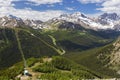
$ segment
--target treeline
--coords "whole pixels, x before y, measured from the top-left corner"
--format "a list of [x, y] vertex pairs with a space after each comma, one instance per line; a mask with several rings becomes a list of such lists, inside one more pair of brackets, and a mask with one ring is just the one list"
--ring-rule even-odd
[[33, 71], [35, 71], [43, 73], [43, 74], [38, 77], [39, 79], [43, 79], [56, 80], [66, 80], [75, 79], [73, 80], [82, 79], [93, 79], [97, 77], [97, 76], [94, 75], [88, 71], [87, 70], [87, 69], [73, 62], [72, 61], [67, 59], [63, 57], [58, 56], [54, 56], [52, 59], [52, 61], [50, 62], [43, 63], [43, 65], [35, 66], [37, 67], [33, 68]]
[[[82, 66], [81, 66], [74, 62], [66, 58], [59, 56], [54, 56], [51, 61], [44, 62], [42, 58], [29, 58], [27, 61], [27, 66], [32, 68], [33, 72], [37, 72], [40, 73], [40, 75], [37, 76], [38, 79], [42, 79], [57, 80], [68, 80], [72, 79], [74, 80], [81, 79], [79, 80], [84, 79], [92, 79], [97, 78], [99, 77], [89, 71], [88, 69]], [[4, 70], [0, 70], [0, 80], [11, 80], [9, 79], [13, 80], [12, 79], [14, 80], [16, 77], [17, 76], [23, 72], [24, 68], [23, 62], [20, 62], [16, 64], [11, 67]], [[40, 63], [39, 65], [35, 66], [35, 63]], [[41, 74], [42, 73], [42, 76]]]

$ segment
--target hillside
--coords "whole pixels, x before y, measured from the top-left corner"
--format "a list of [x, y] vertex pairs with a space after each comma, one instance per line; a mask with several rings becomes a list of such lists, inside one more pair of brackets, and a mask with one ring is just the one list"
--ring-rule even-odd
[[76, 52], [71, 52], [71, 53], [64, 55], [67, 57], [70, 59], [71, 59], [80, 64], [83, 65], [88, 68], [96, 72], [98, 72], [103, 75], [105, 75], [112, 78], [116, 77], [119, 78], [120, 76], [119, 70], [120, 72], [119, 65], [119, 58], [120, 60], [119, 51], [119, 39], [114, 42], [105, 46], [98, 48], [87, 50], [82, 52], [78, 52], [74, 53]]
[[97, 47], [105, 45], [113, 41], [113, 39], [114, 39], [120, 34], [116, 32], [112, 32], [108, 33], [110, 32], [107, 33], [103, 31], [97, 32], [98, 31], [88, 30], [83, 28], [82, 30], [77, 30], [69, 29], [71, 30], [67, 29], [69, 30], [64, 30], [64, 27], [63, 29], [55, 30], [47, 30], [46, 32], [46, 30], [42, 32], [41, 33], [45, 35], [51, 35], [56, 39], [56, 43], [64, 48], [65, 50], [70, 51], [79, 51], [86, 50], [88, 49]]
[[[104, 68], [106, 62], [100, 62], [102, 61], [98, 59], [98, 57], [101, 53], [97, 51], [104, 51], [104, 50], [97, 47], [101, 47], [113, 42], [113, 41], [119, 34], [119, 32], [109, 30], [105, 31], [95, 31], [90, 29], [86, 29], [80, 25], [74, 24], [72, 25], [75, 25], [79, 27], [79, 29], [74, 29], [70, 28], [66, 29], [65, 28], [70, 25], [64, 24], [63, 25], [59, 25], [55, 26], [59, 29], [48, 30], [50, 29], [32, 29], [34, 28], [23, 26], [25, 27], [5, 28], [0, 28], [0, 72], [1, 79], [8, 78], [15, 78], [18, 76], [24, 77], [25, 76], [21, 76], [24, 66], [25, 68], [30, 65], [29, 64], [26, 60], [29, 60], [31, 58], [36, 58], [31, 60], [30, 64], [33, 66], [31, 66], [27, 69], [30, 70], [31, 74], [37, 74], [34, 78], [36, 77], [38, 78], [38, 74], [43, 74], [44, 73], [46, 74], [40, 77], [41, 78], [45, 79], [45, 77], [51, 78], [62, 77], [68, 79], [72, 78], [69, 76], [74, 76], [75, 80], [77, 78], [109, 78], [118, 77], [119, 75], [114, 71], [110, 69]], [[59, 65], [59, 67], [55, 67], [54, 65], [58, 65], [58, 63], [52, 64], [50, 63], [46, 64], [36, 67], [36, 70], [32, 69], [35, 65], [31, 64], [37, 64], [36, 59], [37, 58], [41, 58], [45, 56], [51, 57], [56, 55], [59, 56], [64, 56], [70, 58], [72, 62], [73, 61], [77, 62], [77, 63], [73, 65], [78, 65], [81, 67], [77, 68], [76, 66], [73, 67], [76, 67], [66, 71], [63, 69], [65, 65]], [[40, 69], [40, 72], [37, 70], [41, 67], [45, 67], [48, 66], [52, 66], [52, 71], [53, 69], [53, 65], [55, 68], [55, 72], [51, 73], [49, 75], [49, 69], [48, 72], [43, 72], [41, 73], [41, 69], [43, 71], [44, 69], [45, 68]], [[72, 66], [70, 65], [72, 64], [70, 61], [69, 65], [71, 66], [66, 66], [68, 67]], [[93, 49], [91, 53], [91, 50], [89, 52], [89, 49]], [[15, 72], [11, 73], [14, 69]], [[61, 29], [60, 26], [64, 26]], [[93, 63], [89, 63], [90, 60]], [[114, 74], [109, 74], [112, 72]], [[54, 74], [58, 74], [59, 75], [54, 75]], [[58, 72], [56, 72], [57, 68]], [[96, 48], [97, 49], [94, 49], [92, 48]], [[54, 25], [51, 26], [54, 27]], [[4, 76], [8, 75], [7, 76], [7, 77]], [[25, 62], [20, 62], [23, 61]], [[50, 70], [51, 72], [51, 67]]]
[[120, 70], [120, 51], [119, 53], [120, 45], [120, 38], [118, 38], [115, 42], [110, 45], [109, 45], [105, 47], [100, 51], [97, 53], [99, 53], [98, 58], [99, 60], [100, 58], [101, 62], [105, 63], [105, 67], [108, 67], [113, 70], [114, 70], [118, 71], [116, 72], [120, 74], [119, 72]]
[[[100, 36], [93, 35], [93, 34], [88, 31], [83, 31], [79, 30], [77, 31], [71, 30], [65, 31], [61, 29], [62, 30], [53, 30], [47, 31], [37, 30], [28, 27], [24, 27], [19, 28], [1, 28], [0, 31], [0, 64], [0, 68], [4, 68], [13, 64], [19, 61], [21, 61], [23, 56], [20, 55], [23, 54], [25, 58], [36, 57], [48, 56], [59, 55], [65, 54], [68, 51], [80, 51], [95, 47], [104, 45], [110, 42], [111, 42], [112, 39], [106, 39]], [[88, 40], [90, 41], [87, 41]]]
[[[58, 49], [60, 48], [56, 48], [58, 47], [54, 45], [50, 37], [42, 35], [37, 32], [32, 29], [28, 30], [30, 29], [15, 28], [15, 29], [4, 28], [6, 29], [0, 29], [0, 45], [1, 43], [0, 48], [0, 68], [4, 67], [9, 66], [17, 62], [22, 60], [21, 52], [23, 55], [24, 53], [25, 58], [36, 57], [49, 56], [57, 55], [60, 54], [61, 50]], [[34, 32], [29, 32], [32, 30]]]
[[7, 69], [0, 71], [0, 80], [3, 79], [1, 80], [17, 79], [23, 80], [27, 80], [32, 79], [30, 80], [42, 79], [57, 80], [55, 79], [60, 80], [66, 79], [65, 80], [73, 79], [77, 80], [75, 79], [88, 79], [101, 78], [101, 76], [100, 76], [96, 73], [95, 73], [88, 69], [68, 59], [63, 57], [57, 56], [53, 56], [55, 57], [51, 57], [37, 58], [31, 58], [27, 59], [28, 66], [27, 69], [31, 75], [32, 76], [28, 76], [22, 75], [23, 73], [22, 74], [23, 69], [23, 65], [22, 62], [16, 63], [16, 64], [12, 66]]

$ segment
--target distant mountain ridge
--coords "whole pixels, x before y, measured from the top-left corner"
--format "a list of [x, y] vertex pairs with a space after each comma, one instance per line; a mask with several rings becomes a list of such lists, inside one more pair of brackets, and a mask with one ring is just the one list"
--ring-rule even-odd
[[6, 15], [8, 16], [1, 17], [0, 20], [0, 26], [3, 27], [7, 27], [11, 28], [18, 27], [26, 26], [33, 27], [35, 29], [38, 27], [40, 27], [40, 24], [43, 22], [39, 20], [31, 20], [27, 19], [25, 20], [15, 16], [11, 15]]
[[[77, 24], [87, 29], [98, 30], [106, 30], [110, 29], [113, 30], [120, 31], [120, 16], [117, 15], [117, 13], [105, 13], [101, 15], [96, 18], [91, 18], [84, 14], [79, 12], [75, 12], [77, 13], [69, 14], [63, 14], [58, 17], [56, 17], [45, 22], [43, 22], [40, 20], [28, 20], [30, 19], [25, 20], [12, 15], [8, 15], [0, 18], [0, 26], [3, 27], [15, 27], [26, 26], [34, 28], [34, 29], [56, 29], [56, 27], [57, 27], [61, 24], [68, 22], [70, 22], [74, 24]], [[76, 27], [72, 26], [69, 25], [70, 28], [73, 27], [74, 30], [75, 28]], [[55, 27], [53, 28], [53, 26], [57, 26]]]
[[119, 32], [119, 30], [120, 24], [119, 26], [120, 21], [120, 17], [115, 13], [105, 13], [94, 19], [95, 18], [91, 18], [87, 16], [86, 15], [79, 12], [76, 13], [70, 14], [64, 14], [59, 17], [53, 19], [54, 21], [57, 20], [64, 20], [70, 22], [76, 23], [81, 25], [86, 28], [96, 30], [103, 29], [104, 30], [108, 29], [117, 30], [117, 28]]

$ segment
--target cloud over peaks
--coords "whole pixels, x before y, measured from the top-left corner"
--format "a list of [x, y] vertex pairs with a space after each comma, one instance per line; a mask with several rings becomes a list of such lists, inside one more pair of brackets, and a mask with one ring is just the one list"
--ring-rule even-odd
[[[23, 9], [16, 9], [14, 6], [16, 5], [12, 3], [14, 2], [21, 1], [19, 0], [0, 0], [0, 16], [11, 15], [9, 14], [16, 16], [17, 16], [24, 19], [35, 19], [39, 20], [46, 21], [54, 17], [58, 17], [60, 15], [64, 13], [64, 11], [60, 10], [46, 10], [42, 11], [34, 10], [28, 7]], [[31, 2], [31, 1], [37, 4], [50, 4], [58, 2], [61, 2], [63, 0], [27, 0]]]
[[106, 0], [103, 4], [102, 2], [101, 8], [96, 9], [99, 10], [100, 10], [104, 12], [115, 12], [120, 14], [120, 0]]
[[34, 6], [35, 5], [39, 5], [44, 4], [48, 4], [61, 3], [63, 1], [61, 0], [27, 0], [28, 2], [32, 2]]

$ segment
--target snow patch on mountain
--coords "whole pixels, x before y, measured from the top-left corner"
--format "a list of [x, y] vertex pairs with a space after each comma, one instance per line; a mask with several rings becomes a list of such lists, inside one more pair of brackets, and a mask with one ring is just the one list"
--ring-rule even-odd
[[[83, 27], [89, 29], [98, 30], [102, 30], [100, 29], [105, 30], [110, 29], [120, 31], [120, 16], [119, 16], [115, 13], [105, 13], [101, 15], [96, 18], [93, 18], [89, 17], [86, 15], [82, 13], [78, 12], [71, 14], [63, 14], [58, 17], [56, 17], [52, 19], [47, 21], [48, 22], [43, 22], [40, 20], [31, 20], [27, 19], [25, 20], [18, 17], [12, 15], [8, 15], [0, 18], [0, 26], [5, 27], [15, 27], [26, 26], [31, 27], [35, 29], [51, 29], [55, 28], [56, 30], [56, 27], [52, 27], [54, 24], [54, 26], [57, 25], [67, 22], [72, 22], [70, 23], [78, 24]], [[69, 27], [75, 28], [74, 25], [70, 26], [69, 24]]]
[[120, 27], [118, 24], [120, 23], [120, 17], [115, 13], [105, 13], [102, 15], [101, 15], [97, 18], [96, 19], [92, 18], [89, 17], [82, 13], [78, 12], [77, 13], [69, 14], [64, 14], [59, 17], [52, 19], [55, 20], [65, 20], [66, 21], [75, 23], [83, 25], [81, 24], [86, 24], [83, 26], [89, 26], [86, 28], [95, 29], [115, 29], [115, 25], [117, 25], [117, 27]]
[[38, 20], [28, 20], [30, 19], [25, 20], [15, 16], [11, 15], [7, 15], [5, 16], [0, 18], [0, 26], [3, 27], [7, 27], [11, 28], [16, 27], [26, 26], [31, 27], [35, 29], [36, 29], [40, 28], [42, 21]]

